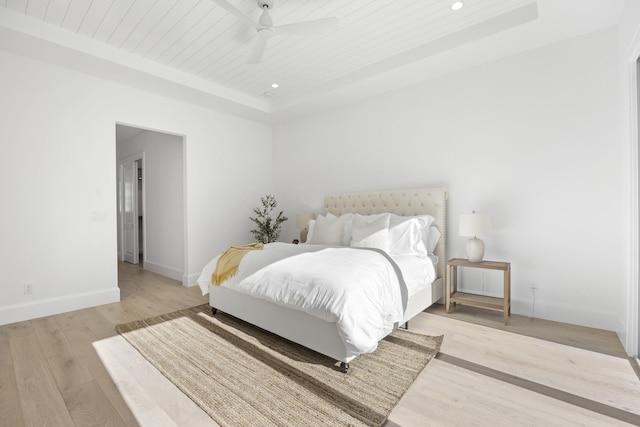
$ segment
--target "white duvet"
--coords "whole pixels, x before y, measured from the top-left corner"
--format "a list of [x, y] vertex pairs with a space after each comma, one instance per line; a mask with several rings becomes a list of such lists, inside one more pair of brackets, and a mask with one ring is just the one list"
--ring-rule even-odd
[[[381, 251], [358, 248], [272, 243], [265, 246], [263, 250], [251, 251], [244, 256], [235, 275], [221, 285], [288, 308], [303, 311], [311, 315], [330, 322], [335, 322], [347, 350], [355, 355], [374, 351], [379, 340], [388, 334], [393, 328], [395, 323], [402, 321], [407, 299], [408, 291], [397, 263]], [[209, 292], [210, 279], [217, 263], [216, 257], [205, 268], [197, 281], [204, 295]], [[415, 263], [403, 258], [399, 265], [412, 266], [411, 275], [416, 275]], [[434, 278], [422, 277], [420, 282], [429, 284]], [[427, 264], [424, 259], [416, 262]]]

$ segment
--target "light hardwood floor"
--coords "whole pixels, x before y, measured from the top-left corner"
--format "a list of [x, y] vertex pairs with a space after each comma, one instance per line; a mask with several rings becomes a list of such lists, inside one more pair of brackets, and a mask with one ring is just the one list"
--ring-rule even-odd
[[[608, 332], [513, 316], [505, 328], [500, 314], [461, 306], [448, 316], [438, 305], [412, 320], [410, 329], [417, 332], [445, 336], [441, 353], [426, 368], [391, 414], [386, 426], [453, 426], [486, 425], [495, 426], [640, 425], [640, 382], [615, 335]], [[119, 267], [121, 302], [0, 327], [0, 426], [204, 426], [216, 424], [151, 366], [115, 332], [115, 325], [208, 302], [196, 288], [184, 288], [179, 283], [123, 262]]]

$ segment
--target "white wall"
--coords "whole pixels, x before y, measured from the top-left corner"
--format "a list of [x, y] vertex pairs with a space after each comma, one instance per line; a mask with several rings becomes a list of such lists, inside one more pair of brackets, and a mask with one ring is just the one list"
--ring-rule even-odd
[[[274, 130], [274, 186], [282, 207], [289, 216], [309, 210], [320, 212], [323, 196], [328, 193], [442, 186], [449, 187], [448, 257], [465, 257], [465, 238], [457, 236], [458, 216], [473, 209], [491, 214], [495, 230], [484, 238], [487, 247], [485, 259], [511, 261], [513, 313], [531, 315], [532, 296], [527, 283], [535, 281], [538, 287], [534, 316], [618, 331], [622, 328], [620, 287], [624, 287], [626, 276], [624, 211], [627, 195], [620, 186], [621, 153], [618, 116], [617, 33], [613, 28], [541, 48], [361, 102], [276, 126]], [[501, 290], [501, 282], [487, 276], [486, 290], [490, 294]], [[296, 236], [295, 221], [286, 222], [282, 240]]]
[[117, 157], [119, 161], [138, 153], [144, 153], [144, 187], [143, 196], [145, 203], [143, 222], [145, 244], [143, 268], [182, 281], [184, 272], [184, 217], [183, 138], [179, 136], [145, 130], [124, 141], [117, 141]]
[[[187, 279], [193, 284], [204, 264], [230, 244], [250, 239], [251, 224], [248, 217], [259, 196], [272, 190], [272, 134], [269, 126], [223, 114], [141, 91], [4, 51], [0, 51], [0, 156], [3, 165], [0, 169], [0, 192], [2, 199], [0, 256], [0, 324], [118, 300], [116, 230], [116, 160], [115, 123], [124, 123], [186, 136]], [[33, 295], [23, 295], [24, 283], [34, 283]]]

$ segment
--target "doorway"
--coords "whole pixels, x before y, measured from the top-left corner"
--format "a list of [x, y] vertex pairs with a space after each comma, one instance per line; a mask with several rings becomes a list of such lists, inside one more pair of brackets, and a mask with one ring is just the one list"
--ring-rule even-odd
[[133, 263], [140, 263], [143, 268], [179, 281], [184, 285], [185, 281], [186, 256], [185, 197], [184, 137], [116, 123], [116, 155], [118, 162], [118, 260]]

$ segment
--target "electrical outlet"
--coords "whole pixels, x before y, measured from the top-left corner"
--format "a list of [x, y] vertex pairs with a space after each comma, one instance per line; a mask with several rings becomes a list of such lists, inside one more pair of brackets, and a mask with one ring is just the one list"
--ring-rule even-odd
[[25, 295], [28, 295], [33, 294], [33, 284], [31, 283], [27, 283], [26, 285], [25, 283], [23, 290]]

